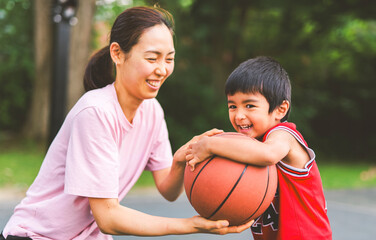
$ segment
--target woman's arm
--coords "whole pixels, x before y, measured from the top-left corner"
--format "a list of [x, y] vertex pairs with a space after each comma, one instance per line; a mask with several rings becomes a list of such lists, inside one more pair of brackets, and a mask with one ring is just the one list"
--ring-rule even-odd
[[117, 199], [111, 199], [89, 198], [90, 206], [94, 217], [101, 231], [106, 234], [117, 235], [157, 236], [175, 234], [204, 233], [224, 234], [231, 233], [239, 233], [249, 228], [253, 221], [241, 226], [228, 226], [228, 221], [223, 220], [215, 221], [211, 221], [197, 216], [190, 218], [169, 218], [149, 215], [120, 205]]
[[158, 190], [164, 198], [168, 200], [169, 201], [175, 201], [183, 191], [183, 185], [185, 165], [187, 164], [181, 165], [174, 162], [172, 167], [170, 168], [160, 170], [152, 172], [154, 180]]
[[188, 161], [188, 165], [193, 169], [196, 164], [205, 160], [215, 155], [221, 156], [236, 161], [261, 166], [274, 165], [285, 157], [286, 157], [290, 150], [291, 142], [294, 140], [290, 134], [283, 131], [273, 131], [264, 143], [252, 138], [247, 139], [243, 139], [219, 137], [203, 137], [196, 143], [191, 144], [187, 151], [186, 160]]

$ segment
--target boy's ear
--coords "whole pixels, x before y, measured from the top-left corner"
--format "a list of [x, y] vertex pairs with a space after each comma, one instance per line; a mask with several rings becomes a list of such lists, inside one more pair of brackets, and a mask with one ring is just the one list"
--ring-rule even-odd
[[289, 101], [286, 100], [285, 99], [279, 107], [277, 107], [276, 112], [276, 119], [280, 121], [287, 113], [289, 109], [290, 105]]

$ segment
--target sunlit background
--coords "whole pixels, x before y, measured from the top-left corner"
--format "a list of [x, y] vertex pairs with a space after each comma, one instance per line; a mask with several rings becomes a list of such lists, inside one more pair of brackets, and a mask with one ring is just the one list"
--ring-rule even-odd
[[[232, 132], [228, 119], [226, 100], [223, 90], [225, 81], [233, 69], [246, 59], [261, 55], [271, 56], [278, 60], [288, 72], [292, 83], [292, 114], [289, 120], [295, 122], [309, 144], [321, 157], [342, 162], [365, 161], [374, 162], [376, 145], [374, 117], [376, 89], [376, 1], [358, 0], [322, 0], [318, 1], [286, 0], [282, 1], [272, 0], [178, 0], [173, 1], [91, 0], [78, 2], [75, 8], [75, 18], [70, 31], [69, 67], [65, 114], [83, 93], [82, 78], [86, 63], [92, 53], [108, 44], [108, 34], [115, 17], [126, 8], [133, 6], [158, 4], [172, 13], [175, 19], [175, 32], [176, 64], [174, 73], [163, 86], [157, 98], [164, 108], [171, 141], [175, 150], [193, 136], [214, 127]], [[19, 144], [27, 140], [48, 146], [49, 122], [53, 64], [56, 54], [54, 46], [53, 0], [1, 0], [0, 5], [0, 144], [14, 143]]]

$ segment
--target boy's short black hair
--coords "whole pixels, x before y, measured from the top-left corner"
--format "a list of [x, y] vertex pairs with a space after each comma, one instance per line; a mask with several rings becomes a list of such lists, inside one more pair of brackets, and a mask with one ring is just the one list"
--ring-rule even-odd
[[242, 63], [231, 73], [226, 82], [225, 87], [225, 95], [233, 95], [238, 92], [247, 93], [260, 93], [265, 97], [269, 104], [269, 114], [286, 100], [290, 102], [290, 107], [284, 118], [281, 119], [281, 122], [286, 121], [290, 112], [291, 104], [291, 84], [287, 73], [280, 64], [280, 63], [270, 57], [262, 56], [250, 59]]

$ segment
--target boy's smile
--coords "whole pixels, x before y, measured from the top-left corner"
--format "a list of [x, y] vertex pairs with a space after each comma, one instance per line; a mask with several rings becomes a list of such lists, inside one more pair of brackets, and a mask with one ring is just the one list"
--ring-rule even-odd
[[237, 92], [233, 95], [228, 95], [228, 101], [229, 117], [233, 127], [237, 132], [242, 133], [246, 135], [260, 140], [263, 136], [269, 129], [275, 125], [280, 122], [276, 115], [276, 109], [269, 114], [269, 104], [266, 99], [262, 94], [258, 93], [247, 93]]

